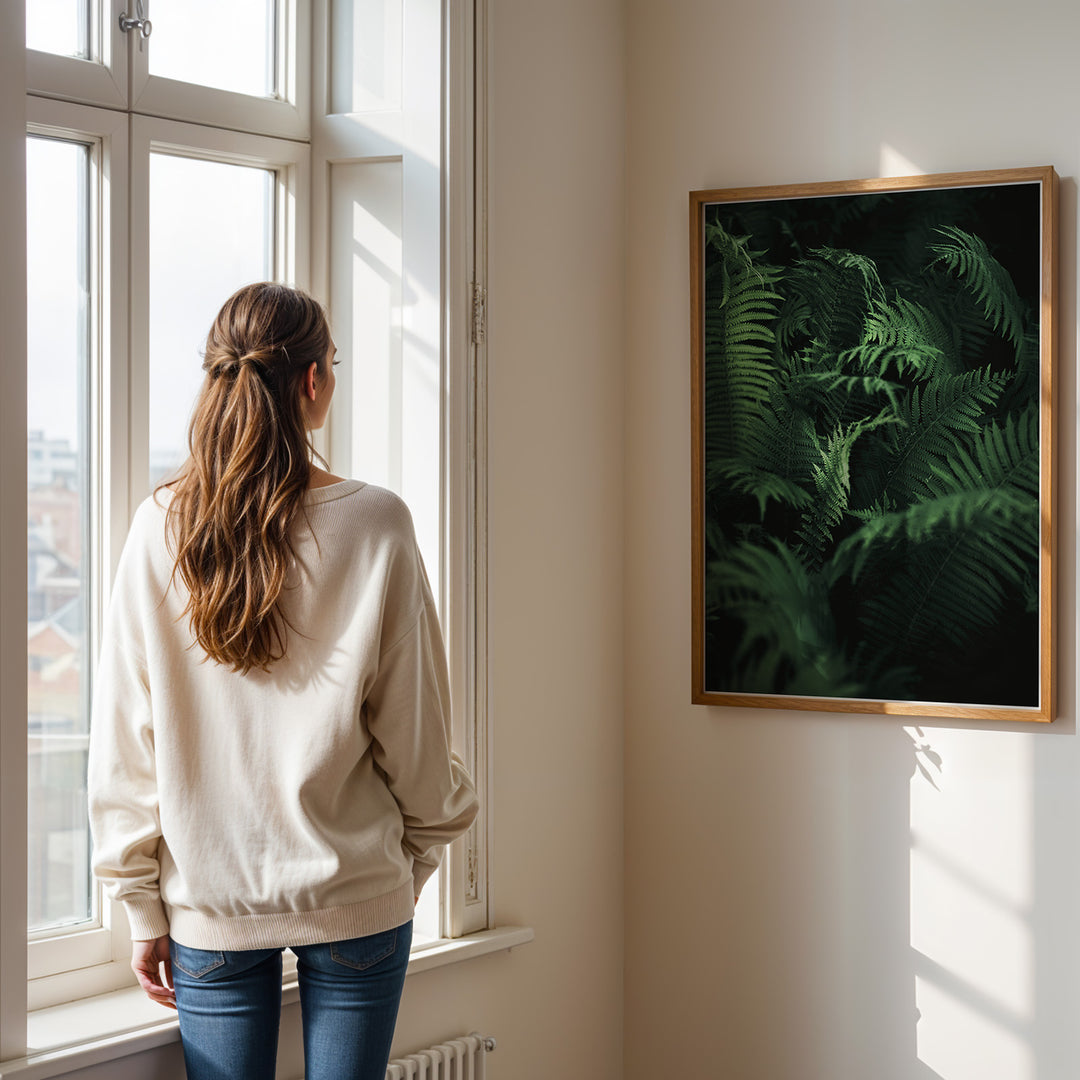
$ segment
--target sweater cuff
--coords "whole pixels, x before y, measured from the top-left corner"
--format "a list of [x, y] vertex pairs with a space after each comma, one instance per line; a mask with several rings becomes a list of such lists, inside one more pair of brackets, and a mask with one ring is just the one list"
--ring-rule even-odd
[[159, 897], [138, 900], [127, 900], [123, 902], [130, 929], [130, 936], [133, 941], [150, 941], [169, 934], [169, 921]]

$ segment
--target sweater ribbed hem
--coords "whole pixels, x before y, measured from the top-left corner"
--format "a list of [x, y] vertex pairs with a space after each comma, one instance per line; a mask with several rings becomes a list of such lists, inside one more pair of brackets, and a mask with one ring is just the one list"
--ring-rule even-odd
[[190, 948], [235, 951], [319, 944], [371, 935], [402, 925], [413, 917], [415, 907], [412, 877], [392, 892], [353, 904], [313, 911], [292, 911], [238, 915], [207, 914], [176, 907], [169, 908], [170, 936], [177, 942]]

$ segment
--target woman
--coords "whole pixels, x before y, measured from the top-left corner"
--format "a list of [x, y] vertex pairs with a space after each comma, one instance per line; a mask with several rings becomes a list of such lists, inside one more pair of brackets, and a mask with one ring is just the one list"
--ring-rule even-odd
[[450, 747], [449, 692], [440, 626], [406, 507], [388, 491], [335, 476], [313, 465], [309, 431], [323, 425], [334, 389], [333, 345], [323, 310], [310, 296], [285, 286], [265, 283], [244, 287], [226, 302], [208, 335], [203, 368], [207, 374], [190, 423], [188, 460], [177, 479], [158, 488], [137, 510], [120, 560], [105, 626], [94, 698], [89, 773], [94, 872], [126, 910], [133, 940], [133, 968], [150, 998], [178, 1009], [188, 1077], [255, 1080], [274, 1077], [284, 947], [297, 954], [307, 1080], [383, 1080], [406, 967], [414, 903], [446, 844], [467, 829], [478, 808], [472, 785]]

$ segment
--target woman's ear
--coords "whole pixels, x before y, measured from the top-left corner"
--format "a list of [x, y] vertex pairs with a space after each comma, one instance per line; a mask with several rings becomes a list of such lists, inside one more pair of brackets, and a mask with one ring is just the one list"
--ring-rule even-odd
[[313, 361], [306, 370], [302, 385], [302, 389], [303, 395], [314, 402], [316, 399], [316, 378], [318, 366], [316, 362]]

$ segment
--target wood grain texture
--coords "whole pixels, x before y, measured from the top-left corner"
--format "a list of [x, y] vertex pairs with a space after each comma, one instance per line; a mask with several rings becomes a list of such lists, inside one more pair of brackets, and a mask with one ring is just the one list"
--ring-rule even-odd
[[692, 680], [694, 704], [708, 704], [704, 699], [704, 523], [704, 429], [702, 411], [704, 381], [702, 248], [703, 244], [703, 208], [705, 200], [698, 191], [690, 195], [690, 307], [691, 329], [691, 467], [692, 489], [691, 495], [692, 517], [691, 529], [692, 601]]

